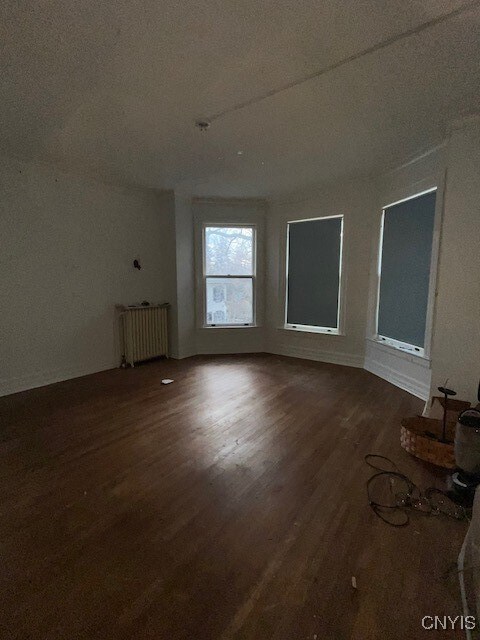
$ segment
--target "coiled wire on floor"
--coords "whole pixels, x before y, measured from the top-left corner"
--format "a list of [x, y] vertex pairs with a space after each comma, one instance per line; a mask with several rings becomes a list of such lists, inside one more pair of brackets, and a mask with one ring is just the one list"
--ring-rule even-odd
[[384, 456], [376, 454], [368, 454], [364, 457], [365, 463], [377, 472], [369, 478], [366, 485], [369, 504], [376, 516], [391, 526], [398, 527], [406, 527], [410, 521], [410, 514], [411, 510], [428, 515], [443, 515], [458, 520], [466, 519], [467, 515], [464, 507], [456, 503], [443, 491], [435, 487], [430, 487], [423, 491], [418, 487], [404, 474], [400, 470], [392, 460]]

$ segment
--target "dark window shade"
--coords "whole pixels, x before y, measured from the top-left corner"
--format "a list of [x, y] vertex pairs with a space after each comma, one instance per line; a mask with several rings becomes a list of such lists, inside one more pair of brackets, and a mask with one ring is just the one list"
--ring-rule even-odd
[[378, 315], [378, 334], [419, 347], [424, 348], [429, 287], [436, 193], [431, 192], [384, 209], [384, 219]]
[[305, 325], [329, 328], [338, 328], [339, 274], [342, 223], [341, 217], [289, 223], [288, 261], [287, 324]]

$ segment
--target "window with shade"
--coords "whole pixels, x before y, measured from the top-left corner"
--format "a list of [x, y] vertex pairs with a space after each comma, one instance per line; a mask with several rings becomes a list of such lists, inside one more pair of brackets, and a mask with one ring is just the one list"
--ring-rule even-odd
[[287, 264], [285, 328], [324, 333], [339, 333], [340, 297], [342, 256], [343, 215], [330, 217], [295, 221], [289, 222], [287, 226]]
[[429, 303], [432, 253], [435, 214], [436, 188], [388, 206], [383, 209], [379, 263], [379, 280], [377, 314], [377, 338], [393, 346], [424, 356], [427, 327], [427, 315]]
[[255, 322], [255, 310], [256, 240], [255, 227], [251, 225], [205, 225], [203, 229], [203, 247], [204, 267], [203, 272], [205, 300], [204, 319], [205, 326], [252, 326]]

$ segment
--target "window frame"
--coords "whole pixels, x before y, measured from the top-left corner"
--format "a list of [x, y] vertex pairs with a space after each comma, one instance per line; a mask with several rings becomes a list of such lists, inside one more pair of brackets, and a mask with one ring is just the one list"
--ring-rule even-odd
[[[375, 302], [374, 329], [373, 340], [379, 343], [421, 358], [429, 359], [435, 293], [438, 256], [438, 233], [440, 197], [441, 193], [437, 184], [421, 191], [397, 200], [383, 206], [381, 215], [376, 272], [377, 282]], [[430, 265], [429, 286], [427, 305], [425, 337], [423, 347], [405, 342], [383, 335], [378, 332], [381, 278], [383, 250], [384, 227], [386, 210], [396, 205], [424, 196], [432, 192], [436, 193], [434, 220], [432, 239], [432, 248]]]
[[[285, 292], [284, 321], [283, 328], [287, 330], [310, 333], [315, 333], [329, 335], [344, 335], [343, 325], [344, 293], [345, 288], [344, 285], [344, 234], [345, 218], [344, 214], [333, 214], [335, 215], [313, 217], [287, 221], [286, 232], [285, 280]], [[288, 323], [288, 295], [289, 273], [289, 253], [290, 231], [290, 225], [300, 223], [311, 222], [319, 220], [327, 220], [341, 218], [339, 259], [339, 279], [338, 292], [337, 315], [337, 328], [323, 327], [312, 325], [308, 325]]]
[[[253, 223], [239, 222], [241, 223], [227, 222], [214, 222], [202, 222], [201, 230], [202, 238], [202, 328], [208, 329], [235, 328], [249, 328], [257, 326], [256, 322], [257, 316], [256, 310], [257, 290], [257, 225]], [[216, 228], [245, 228], [252, 229], [252, 275], [214, 275], [206, 273], [206, 229], [211, 227]], [[207, 278], [214, 279], [248, 279], [252, 281], [252, 322], [239, 324], [223, 323], [219, 324], [215, 323], [207, 323]]]

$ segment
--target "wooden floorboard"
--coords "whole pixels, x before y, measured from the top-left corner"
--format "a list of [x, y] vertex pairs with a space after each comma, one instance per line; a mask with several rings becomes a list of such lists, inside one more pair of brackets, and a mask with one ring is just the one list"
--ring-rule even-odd
[[[421, 401], [363, 370], [268, 355], [196, 358], [180, 361], [162, 361], [127, 370], [109, 371], [0, 399], [0, 447], [1, 461], [0, 532], [2, 567], [0, 574], [2, 638], [98, 639], [294, 640], [298, 638], [376, 640], [430, 637], [462, 637], [451, 632], [424, 632], [420, 623], [424, 615], [456, 615], [462, 611], [455, 572], [442, 576], [455, 563], [466, 528], [464, 523], [417, 515], [405, 529], [391, 529], [372, 514], [366, 500], [365, 483], [371, 472], [362, 457], [373, 451], [390, 457], [419, 485], [442, 487], [445, 478], [407, 455], [399, 446], [400, 418], [422, 410]], [[160, 384], [165, 376], [176, 379], [169, 387]], [[356, 576], [358, 589], [352, 589], [351, 576]]]

